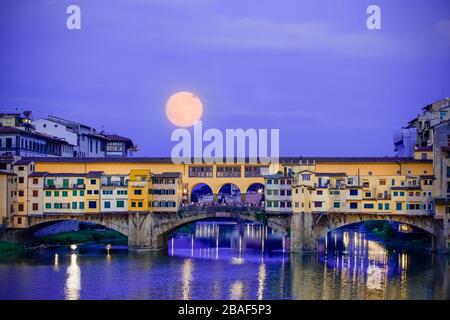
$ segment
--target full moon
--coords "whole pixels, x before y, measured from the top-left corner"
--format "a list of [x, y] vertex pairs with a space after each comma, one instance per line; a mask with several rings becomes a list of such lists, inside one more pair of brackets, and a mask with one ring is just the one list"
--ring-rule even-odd
[[166, 115], [170, 122], [175, 125], [181, 127], [188, 127], [192, 126], [201, 119], [203, 111], [203, 106], [201, 101], [198, 96], [192, 93], [188, 92], [177, 92], [171, 96], [168, 100], [166, 104]]

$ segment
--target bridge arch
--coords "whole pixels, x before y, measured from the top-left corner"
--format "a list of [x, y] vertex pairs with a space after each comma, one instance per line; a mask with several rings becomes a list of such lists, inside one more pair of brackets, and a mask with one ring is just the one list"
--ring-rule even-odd
[[49, 215], [48, 214], [44, 216], [28, 216], [28, 228], [19, 231], [19, 234], [30, 235], [35, 232], [43, 228], [60, 222], [69, 221], [88, 222], [96, 224], [118, 232], [128, 237], [129, 230], [128, 225], [128, 216], [120, 214], [121, 215], [107, 215], [93, 214], [65, 215], [61, 214]]
[[209, 199], [206, 197], [210, 197], [209, 201], [206, 202], [213, 202], [213, 195], [214, 197], [213, 189], [210, 185], [204, 182], [199, 182], [194, 185], [193, 186], [190, 193], [190, 202], [195, 202], [195, 203], [200, 201], [200, 197], [199, 196], [201, 195], [205, 197], [205, 201]]
[[382, 214], [355, 214], [349, 215], [329, 214], [324, 221], [318, 221], [317, 225], [313, 227], [317, 240], [327, 235], [328, 233], [343, 227], [369, 221], [382, 221], [395, 222], [412, 226], [425, 232], [434, 237], [438, 232], [434, 219], [430, 219], [430, 216], [418, 215], [408, 215], [390, 214], [386, 215]]
[[153, 231], [153, 233], [158, 236], [155, 242], [161, 245], [163, 244], [167, 245], [167, 236], [174, 231], [175, 231], [188, 224], [201, 221], [214, 220], [226, 220], [243, 221], [263, 223], [263, 224], [272, 229], [287, 235], [290, 229], [290, 216], [283, 215], [277, 216], [271, 216], [261, 222], [261, 217], [256, 213], [260, 212], [256, 208], [238, 207], [216, 206], [214, 207], [199, 207], [188, 209], [191, 213], [187, 214], [182, 214], [179, 217], [166, 220], [156, 226]]
[[256, 182], [251, 184], [246, 188], [245, 199], [245, 203], [255, 205], [261, 205], [264, 200], [264, 185], [261, 183]]
[[235, 184], [231, 182], [229, 182], [222, 184], [217, 190], [218, 202], [221, 203], [221, 202], [226, 203], [241, 203], [242, 201], [242, 192], [238, 185]]

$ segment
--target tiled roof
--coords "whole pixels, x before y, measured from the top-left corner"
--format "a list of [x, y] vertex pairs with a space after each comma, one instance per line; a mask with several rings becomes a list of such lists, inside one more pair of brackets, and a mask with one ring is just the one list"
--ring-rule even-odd
[[102, 171], [91, 171], [86, 174], [87, 179], [88, 178], [94, 178], [101, 177], [104, 172]]
[[417, 146], [413, 149], [416, 151], [431, 151], [433, 150], [432, 146]]
[[181, 177], [181, 173], [179, 172], [163, 172], [165, 173], [153, 174], [152, 173], [152, 178], [179, 178]]
[[396, 186], [391, 187], [391, 190], [420, 190], [421, 188], [422, 187], [418, 185], [416, 186], [400, 186], [394, 187]]
[[61, 142], [59, 143], [70, 144], [64, 140], [60, 139], [56, 137], [52, 136], [42, 133], [27, 130], [19, 129], [20, 128], [5, 126], [7, 127], [1, 126], [0, 127], [0, 134], [18, 134], [36, 137], [38, 138]]
[[46, 172], [34, 172], [30, 174], [29, 173], [29, 177], [43, 177], [48, 175], [50, 173]]
[[345, 173], [328, 173], [321, 172], [314, 174], [317, 176], [323, 176], [336, 177], [347, 176], [347, 174]]

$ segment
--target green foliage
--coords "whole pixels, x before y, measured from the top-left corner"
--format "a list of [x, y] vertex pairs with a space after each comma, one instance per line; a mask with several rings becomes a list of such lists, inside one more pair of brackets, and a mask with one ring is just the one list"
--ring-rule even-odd
[[16, 254], [21, 253], [25, 251], [25, 247], [21, 244], [17, 242], [9, 241], [0, 241], [0, 253], [1, 255]]
[[256, 212], [255, 215], [257, 221], [262, 223], [263, 225], [267, 225], [268, 219], [268, 218], [265, 212], [261, 211], [262, 212]]
[[111, 240], [124, 240], [127, 238], [118, 232], [113, 230], [98, 231], [94, 230], [81, 230], [79, 231], [62, 233], [48, 236], [36, 239], [39, 243], [49, 245], [64, 245], [77, 244], [91, 242], [97, 242]]

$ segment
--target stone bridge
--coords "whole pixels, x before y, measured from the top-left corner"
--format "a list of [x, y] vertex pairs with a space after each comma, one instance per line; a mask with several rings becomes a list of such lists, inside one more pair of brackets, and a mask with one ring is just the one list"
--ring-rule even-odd
[[397, 222], [407, 224], [426, 231], [432, 236], [434, 249], [445, 251], [446, 234], [442, 220], [435, 219], [433, 215], [427, 214], [361, 213], [320, 213], [270, 214], [264, 213], [262, 208], [242, 207], [212, 206], [210, 207], [189, 207], [183, 208], [177, 213], [159, 213], [137, 212], [108, 213], [70, 214], [49, 214], [32, 216], [28, 217], [29, 227], [26, 232], [32, 232], [46, 225], [61, 221], [75, 220], [95, 223], [117, 231], [127, 236], [130, 250], [155, 250], [165, 248], [167, 244], [167, 235], [183, 226], [196, 221], [216, 219], [232, 219], [238, 221], [245, 221], [260, 222], [275, 230], [290, 235], [290, 248], [292, 252], [306, 252], [317, 251], [319, 239], [331, 231], [344, 226], [361, 222], [373, 220], [381, 220]]
[[390, 213], [369, 213], [331, 212], [329, 213], [300, 213], [292, 216], [291, 227], [291, 251], [298, 252], [308, 252], [317, 250], [319, 239], [325, 236], [329, 232], [344, 226], [358, 223], [366, 221], [380, 220], [396, 222], [406, 224], [420, 229], [430, 234], [432, 238], [433, 246], [433, 250], [441, 251], [445, 250], [447, 236], [444, 227], [443, 221], [435, 219], [434, 215], [430, 214], [416, 214], [410, 213], [406, 214]]
[[230, 219], [238, 221], [243, 221], [260, 222], [277, 231], [288, 234], [290, 226], [290, 215], [282, 214], [278, 214], [268, 215], [264, 214], [261, 208], [239, 207], [214, 206], [212, 207], [195, 207], [183, 208], [177, 213], [159, 213], [137, 212], [109, 213], [69, 214], [51, 214], [28, 216], [29, 228], [24, 232], [31, 233], [45, 226], [62, 221], [73, 220], [95, 223], [117, 231], [127, 236], [128, 240], [129, 249], [134, 250], [155, 250], [167, 247], [167, 235], [183, 226], [196, 221], [205, 220], [211, 220]]

